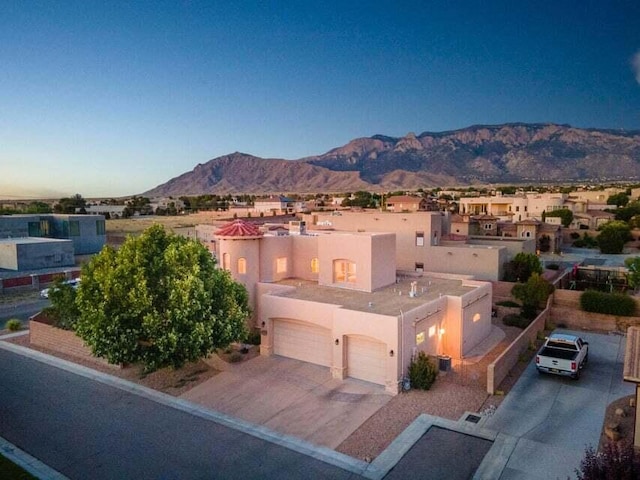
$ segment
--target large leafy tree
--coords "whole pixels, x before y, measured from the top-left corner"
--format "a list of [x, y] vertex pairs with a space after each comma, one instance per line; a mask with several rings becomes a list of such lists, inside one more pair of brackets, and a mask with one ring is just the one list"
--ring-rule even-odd
[[83, 268], [82, 281], [77, 297], [79, 315], [75, 330], [91, 348], [93, 353], [117, 364], [142, 362], [148, 372], [164, 366], [179, 367], [189, 361], [194, 361], [231, 342], [244, 339], [246, 333], [245, 320], [249, 315], [247, 292], [243, 286], [234, 282], [226, 271], [217, 269], [213, 257], [199, 242], [167, 233], [161, 225], [148, 228], [140, 237], [129, 237], [118, 251], [107, 246]]
[[512, 295], [522, 302], [522, 306], [521, 313], [525, 318], [532, 319], [536, 317], [538, 308], [546, 301], [550, 294], [554, 292], [554, 287], [537, 273], [533, 272], [526, 283], [517, 283], [512, 289]]
[[600, 232], [597, 238], [599, 247], [602, 253], [609, 254], [617, 254], [622, 253], [624, 244], [631, 239], [630, 228], [628, 224], [622, 221], [615, 220], [602, 225], [599, 229]]
[[533, 273], [542, 274], [542, 266], [539, 259], [536, 254], [520, 252], [509, 262], [505, 264], [504, 280], [514, 282], [526, 282]]

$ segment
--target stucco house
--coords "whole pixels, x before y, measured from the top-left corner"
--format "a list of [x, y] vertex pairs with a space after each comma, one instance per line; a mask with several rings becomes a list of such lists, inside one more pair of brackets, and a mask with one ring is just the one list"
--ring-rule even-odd
[[295, 210], [295, 204], [294, 200], [283, 196], [271, 196], [269, 197], [255, 200], [254, 205], [254, 210], [259, 213], [270, 214], [280, 214], [293, 213]]
[[229, 271], [233, 278], [246, 286], [253, 314], [252, 325], [261, 331], [261, 355], [280, 355], [328, 367], [336, 379], [351, 377], [383, 385], [386, 391], [396, 394], [412, 356], [420, 350], [432, 355], [448, 355], [455, 361], [462, 359], [491, 332], [491, 283], [473, 280], [469, 275], [438, 274], [415, 271], [399, 275], [396, 266], [397, 237], [393, 232], [341, 232], [331, 231], [306, 233], [303, 229], [294, 235], [270, 235], [249, 222], [237, 220], [221, 227], [215, 234], [215, 249], [221, 267]]
[[388, 198], [385, 203], [387, 210], [397, 212], [408, 212], [423, 211], [427, 210], [428, 201], [422, 197], [403, 195], [396, 195]]

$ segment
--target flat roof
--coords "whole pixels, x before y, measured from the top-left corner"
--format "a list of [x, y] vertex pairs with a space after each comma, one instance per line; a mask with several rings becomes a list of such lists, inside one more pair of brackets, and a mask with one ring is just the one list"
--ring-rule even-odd
[[17, 238], [16, 237], [12, 238], [0, 238], [0, 244], [31, 244], [48, 243], [73, 242], [69, 239], [58, 239], [38, 237], [21, 237]]
[[[452, 296], [461, 296], [478, 288], [464, 284], [462, 279], [443, 278], [427, 274], [421, 277], [400, 277], [399, 282], [372, 292], [366, 292], [337, 287], [323, 286], [316, 282], [297, 279], [286, 279], [276, 283], [280, 285], [287, 285], [296, 287], [295, 291], [273, 292], [271, 295], [328, 304], [340, 305], [347, 309], [351, 310], [396, 316], [400, 314], [400, 310], [406, 312], [422, 305], [433, 301], [445, 295]], [[417, 282], [417, 296], [412, 299], [409, 295], [412, 281]]]

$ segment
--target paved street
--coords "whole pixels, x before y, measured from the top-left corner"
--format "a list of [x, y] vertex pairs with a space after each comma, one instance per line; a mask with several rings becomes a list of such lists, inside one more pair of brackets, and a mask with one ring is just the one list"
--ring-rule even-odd
[[616, 335], [607, 335], [579, 332], [570, 332], [583, 336], [589, 343], [589, 363], [578, 381], [562, 377], [538, 374], [533, 360], [493, 416], [483, 426], [519, 438], [500, 479], [536, 480], [575, 477], [574, 471], [579, 465], [587, 445], [598, 446], [606, 406], [616, 399], [634, 393], [634, 386], [622, 381], [625, 337]]
[[[359, 478], [353, 471], [363, 462], [352, 460], [352, 471], [335, 466], [344, 457], [327, 450], [337, 460], [330, 464], [299, 452], [305, 448], [304, 442], [298, 442], [297, 450], [284, 447], [289, 440], [283, 436], [276, 438], [274, 443], [149, 399], [4, 350], [0, 349], [0, 436], [72, 479], [109, 479], [122, 478], [155, 479], [254, 478], [329, 478], [336, 479]], [[310, 453], [321, 459], [326, 452], [318, 450]]]
[[25, 324], [27, 323], [29, 318], [39, 312], [44, 308], [50, 305], [50, 301], [47, 299], [39, 299], [37, 300], [18, 303], [7, 305], [0, 305], [0, 329], [2, 329], [7, 320], [15, 318], [21, 320]]

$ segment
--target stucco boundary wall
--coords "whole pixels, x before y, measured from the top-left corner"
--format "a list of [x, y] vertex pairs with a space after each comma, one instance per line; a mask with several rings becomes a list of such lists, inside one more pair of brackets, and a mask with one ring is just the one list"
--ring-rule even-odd
[[502, 353], [495, 361], [488, 365], [487, 370], [487, 392], [491, 395], [495, 394], [497, 388], [518, 361], [521, 354], [527, 350], [530, 344], [535, 342], [539, 333], [545, 330], [546, 323], [550, 316], [552, 301], [552, 297], [548, 298], [546, 307], [530, 324]]
[[104, 359], [93, 356], [90, 350], [78, 336], [74, 332], [65, 330], [48, 325], [37, 319], [39, 314], [32, 318], [29, 325], [30, 339], [30, 344], [35, 346], [78, 358], [83, 360], [92, 362], [107, 366], [116, 370], [122, 367], [110, 364]]
[[16, 277], [0, 278], [0, 294], [11, 289], [17, 289], [21, 288], [29, 290], [39, 290], [41, 286], [53, 282], [57, 277], [61, 276], [67, 279], [79, 278], [80, 274], [80, 269], [74, 270], [66, 270], [58, 272], [37, 274], [32, 274]]
[[[554, 300], [551, 311], [551, 321], [556, 325], [572, 329], [587, 330], [612, 331], [626, 332], [628, 326], [636, 326], [640, 325], [640, 317], [635, 316], [631, 317], [610, 315], [583, 311], [580, 307], [580, 297], [583, 292], [572, 290], [556, 290], [553, 295]], [[637, 298], [633, 297], [635, 301], [638, 309], [640, 312], [640, 303]]]

